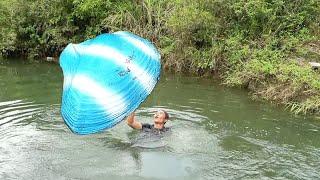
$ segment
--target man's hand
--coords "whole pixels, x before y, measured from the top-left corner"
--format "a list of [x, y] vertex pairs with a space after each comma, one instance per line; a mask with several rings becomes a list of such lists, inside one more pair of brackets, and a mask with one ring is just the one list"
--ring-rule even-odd
[[135, 120], [135, 114], [134, 112], [130, 114], [127, 118], [127, 124], [134, 129], [142, 129], [142, 124], [139, 122]]

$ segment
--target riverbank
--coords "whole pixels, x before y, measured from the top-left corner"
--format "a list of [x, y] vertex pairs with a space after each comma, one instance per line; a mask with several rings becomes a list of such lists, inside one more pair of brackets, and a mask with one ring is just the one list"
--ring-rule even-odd
[[316, 1], [265, 1], [261, 0], [239, 1], [228, 0], [223, 2], [216, 0], [184, 1], [165, 0], [160, 2], [156, 1], [141, 1], [127, 2], [63, 0], [45, 1], [39, 0], [26, 4], [21, 0], [7, 1], [0, 2], [0, 24], [5, 26], [0, 26], [0, 49], [3, 56], [23, 56], [33, 58], [58, 57], [62, 49], [70, 42], [77, 43], [101, 33], [122, 30], [130, 31], [153, 41], [161, 51], [163, 59], [164, 68], [172, 71], [193, 73], [202, 76], [218, 76], [225, 85], [246, 88], [255, 99], [263, 99], [287, 106], [292, 111], [296, 113], [309, 113], [320, 114], [320, 73], [309, 66], [308, 62], [320, 62], [320, 32], [319, 28], [320, 16], [320, 3]]

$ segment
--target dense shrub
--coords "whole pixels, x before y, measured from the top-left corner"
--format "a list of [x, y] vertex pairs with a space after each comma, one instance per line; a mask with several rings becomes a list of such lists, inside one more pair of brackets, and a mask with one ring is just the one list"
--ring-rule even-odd
[[41, 58], [47, 56], [58, 56], [62, 49], [70, 42], [76, 43], [95, 36], [103, 32], [111, 32], [121, 30], [127, 30], [149, 39], [158, 46], [162, 54], [164, 67], [175, 71], [190, 72], [202, 75], [219, 75], [225, 84], [250, 88], [255, 96], [287, 104], [295, 111], [310, 112], [319, 111], [319, 73], [313, 72], [307, 64], [307, 60], [320, 61], [320, 0], [200, 0], [196, 1], [190, 0], [151, 0], [131, 1], [97, 0], [2, 0], [0, 4], [0, 51], [3, 56], [25, 56], [33, 58]]

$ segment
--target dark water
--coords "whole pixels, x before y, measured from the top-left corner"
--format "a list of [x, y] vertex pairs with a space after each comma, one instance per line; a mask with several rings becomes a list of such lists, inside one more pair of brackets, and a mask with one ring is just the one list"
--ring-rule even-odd
[[160, 108], [166, 109], [171, 116], [171, 120], [167, 125], [172, 128], [170, 132], [159, 138], [141, 136], [139, 132], [131, 129], [123, 122], [112, 129], [102, 133], [86, 136], [80, 136], [72, 134], [65, 125], [59, 113], [62, 82], [62, 76], [59, 66], [51, 64], [25, 64], [13, 62], [9, 64], [3, 62], [0, 67], [0, 179], [150, 179], [306, 179], [320, 179], [320, 119], [316, 117], [293, 116], [281, 108], [262, 103], [255, 102], [249, 99], [245, 91], [225, 88], [213, 81], [200, 78], [166, 74], [162, 77], [160, 82], [152, 94], [137, 112], [137, 118], [143, 122], [151, 122], [153, 112]]

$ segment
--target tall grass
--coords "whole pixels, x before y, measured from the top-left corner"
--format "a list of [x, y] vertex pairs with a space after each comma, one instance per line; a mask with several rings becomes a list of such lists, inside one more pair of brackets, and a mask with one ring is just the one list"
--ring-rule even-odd
[[219, 76], [226, 85], [244, 87], [250, 90], [254, 96], [287, 105], [292, 111], [302, 113], [319, 113], [319, 73], [311, 70], [307, 63], [309, 61], [320, 61], [320, 1], [314, 0], [209, 0], [140, 0], [124, 1], [102, 0], [36, 0], [32, 1], [12, 0], [1, 0], [0, 5], [0, 51], [3, 56], [12, 56], [16, 55], [34, 58], [41, 58], [47, 56], [58, 56], [62, 49], [70, 42], [76, 43], [95, 36], [101, 33], [123, 30], [129, 31], [151, 40], [161, 51], [164, 68], [175, 71], [194, 73], [200, 75]]

